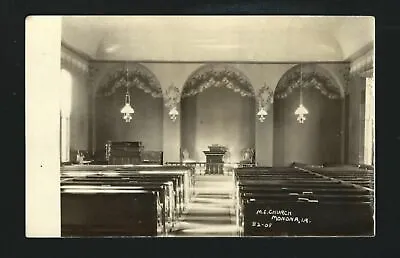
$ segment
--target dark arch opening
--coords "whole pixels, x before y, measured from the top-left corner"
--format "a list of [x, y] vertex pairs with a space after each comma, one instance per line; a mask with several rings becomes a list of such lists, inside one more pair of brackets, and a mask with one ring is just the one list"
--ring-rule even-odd
[[218, 144], [228, 147], [228, 152], [225, 162], [237, 162], [241, 160], [243, 149], [250, 148], [254, 149], [255, 145], [255, 105], [254, 90], [248, 78], [239, 70], [228, 65], [221, 64], [211, 64], [202, 66], [190, 75], [184, 85], [181, 96], [181, 152], [187, 152], [184, 157], [197, 161], [205, 161], [205, 157], [203, 151], [208, 149], [208, 145]]
[[[129, 63], [126, 65], [118, 65], [109, 70], [107, 74], [102, 79], [96, 93], [95, 105], [96, 119], [96, 152], [99, 157], [104, 157], [104, 145], [109, 141], [139, 141], [143, 143], [145, 151], [163, 151], [163, 107], [164, 101], [161, 86], [158, 80], [154, 74], [141, 64]], [[126, 123], [122, 118], [121, 109], [125, 103], [126, 85], [127, 81], [132, 106], [135, 112], [130, 123]], [[126, 78], [126, 66], [128, 69], [128, 75]]]
[[[314, 64], [307, 64], [305, 65], [297, 65], [286, 72], [279, 81], [274, 94], [274, 138], [273, 157], [275, 166], [282, 166], [297, 162], [313, 164], [333, 163], [337, 164], [341, 162], [341, 131], [342, 99], [341, 90], [332, 77], [325, 73], [322, 68]], [[302, 85], [303, 99], [303, 104], [309, 110], [303, 125], [298, 122], [294, 113], [300, 102], [300, 84]], [[302, 83], [300, 80], [300, 67], [302, 71]]]

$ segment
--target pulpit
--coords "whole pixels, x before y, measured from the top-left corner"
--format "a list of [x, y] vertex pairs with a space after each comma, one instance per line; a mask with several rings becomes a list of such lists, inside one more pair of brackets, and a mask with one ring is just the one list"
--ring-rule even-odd
[[209, 150], [207, 151], [203, 151], [203, 152], [206, 156], [206, 169], [205, 173], [208, 174], [223, 174], [224, 164], [223, 158], [226, 152], [226, 147], [218, 145], [213, 145], [209, 146]]

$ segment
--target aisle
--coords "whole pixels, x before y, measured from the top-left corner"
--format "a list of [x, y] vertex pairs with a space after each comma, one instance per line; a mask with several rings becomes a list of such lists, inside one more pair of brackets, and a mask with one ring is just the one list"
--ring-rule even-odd
[[196, 178], [196, 194], [190, 204], [186, 213], [182, 218], [176, 231], [171, 234], [171, 236], [196, 237], [204, 237], [208, 236], [212, 237], [221, 236], [236, 236], [236, 229], [234, 219], [232, 195], [233, 183], [232, 176], [222, 175], [198, 175]]

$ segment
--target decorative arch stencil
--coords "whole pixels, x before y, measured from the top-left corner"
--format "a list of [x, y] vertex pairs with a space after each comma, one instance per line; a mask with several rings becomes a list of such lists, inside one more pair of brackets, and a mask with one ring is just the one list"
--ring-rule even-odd
[[115, 93], [116, 90], [121, 87], [126, 87], [126, 83], [128, 83], [128, 88], [134, 87], [134, 86], [142, 90], [150, 95], [155, 98], [162, 98], [163, 96], [161, 86], [155, 75], [142, 65], [138, 64], [130, 65], [129, 63], [128, 68], [128, 76], [126, 76], [126, 68], [122, 67], [108, 74], [104, 84], [100, 86], [97, 92], [97, 96], [110, 96]]
[[188, 79], [184, 85], [181, 96], [182, 98], [196, 95], [211, 87], [225, 87], [239, 93], [242, 97], [255, 97], [254, 90], [248, 78], [240, 71], [230, 66], [226, 65], [218, 65], [210, 64], [202, 67], [195, 71]]
[[297, 88], [302, 84], [302, 88], [314, 88], [320, 91], [320, 93], [331, 99], [338, 99], [343, 97], [342, 92], [340, 86], [336, 84], [333, 78], [322, 68], [317, 65], [313, 64], [305, 64], [301, 65], [302, 73], [302, 82], [300, 76], [300, 65], [296, 65], [285, 73], [279, 81], [274, 94], [274, 98], [281, 99], [285, 98], [292, 93], [293, 90]]
[[178, 87], [174, 86], [174, 84], [172, 84], [165, 90], [164, 95], [164, 102], [165, 106], [169, 108], [173, 108], [177, 106], [178, 103], [179, 105], [180, 99], [180, 95], [181, 95], [180, 91]]
[[260, 108], [264, 108], [270, 104], [274, 103], [273, 102], [273, 98], [274, 92], [266, 83], [257, 91], [256, 97], [258, 105]]

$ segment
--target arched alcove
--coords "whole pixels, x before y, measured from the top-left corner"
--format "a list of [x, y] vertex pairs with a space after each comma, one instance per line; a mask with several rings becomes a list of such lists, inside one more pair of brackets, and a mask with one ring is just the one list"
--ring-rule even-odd
[[[274, 93], [274, 146], [273, 151], [274, 165], [279, 166], [288, 165], [293, 162], [298, 162], [314, 164], [333, 163], [341, 163], [341, 124], [343, 93], [341, 88], [327, 71], [316, 64], [305, 64], [295, 66], [286, 72], [279, 81]], [[309, 112], [306, 116], [306, 121], [302, 124], [298, 122], [295, 112], [300, 102], [300, 84], [303, 97], [303, 104]]]
[[[154, 74], [145, 67], [139, 64], [129, 64], [127, 65], [117, 65], [112, 69], [100, 80], [100, 84], [96, 93], [95, 105], [96, 121], [96, 144], [97, 152], [103, 153], [105, 144], [108, 140], [115, 141], [142, 141], [145, 150], [162, 151], [163, 147], [163, 96], [160, 84]], [[132, 117], [132, 120], [128, 123], [123, 120], [120, 112], [125, 103], [126, 88], [127, 82], [130, 96], [130, 102], [135, 112]]]
[[228, 147], [228, 153], [226, 161], [237, 162], [242, 160], [242, 150], [246, 148], [255, 148], [255, 103], [254, 90], [247, 77], [240, 71], [230, 66], [226, 65], [211, 64], [202, 66], [190, 75], [184, 85], [181, 96], [181, 152], [186, 151], [185, 158], [198, 161], [205, 161], [205, 156], [202, 151], [208, 150], [208, 146], [214, 144], [222, 145]]

